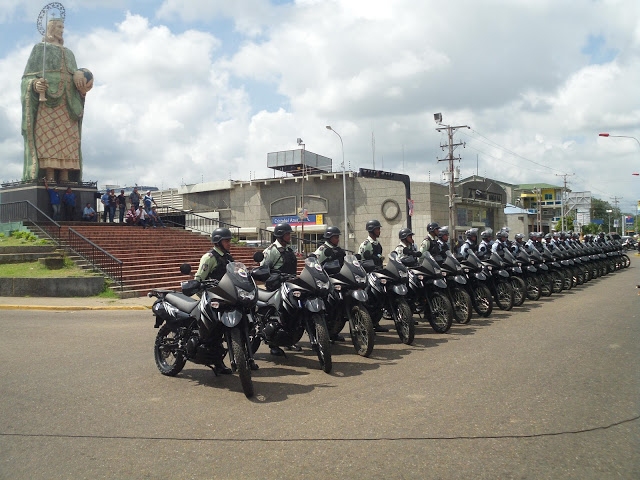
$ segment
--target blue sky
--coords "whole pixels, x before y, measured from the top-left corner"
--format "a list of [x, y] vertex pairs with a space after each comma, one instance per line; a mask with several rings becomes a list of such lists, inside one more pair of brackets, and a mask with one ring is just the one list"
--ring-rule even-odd
[[[266, 166], [267, 152], [297, 148], [295, 141], [300, 136], [311, 151], [339, 160], [342, 155], [338, 138], [323, 127], [330, 124], [344, 139], [345, 159], [350, 168], [378, 166], [410, 174], [413, 180], [439, 179], [442, 136], [434, 130], [433, 113], [442, 112], [445, 122], [473, 128], [459, 138], [468, 145], [460, 150], [462, 176], [475, 173], [477, 157], [481, 174], [516, 183], [557, 183], [556, 172], [572, 173], [570, 189], [589, 190], [602, 199], [622, 195], [629, 209], [640, 197], [640, 183], [631, 173], [640, 171], [640, 147], [632, 140], [597, 137], [600, 131], [640, 137], [640, 2], [629, 0], [502, 0], [443, 2], [336, 0], [267, 1], [172, 0], [156, 1], [99, 0], [66, 2], [65, 45], [73, 51], [80, 66], [91, 69], [96, 83], [87, 98], [83, 135], [84, 177], [99, 183], [154, 184], [165, 187], [208, 180], [273, 176]], [[2, 0], [0, 12], [0, 140], [1, 180], [14, 180], [22, 176], [19, 83], [31, 46], [40, 40], [35, 21], [45, 2]]]

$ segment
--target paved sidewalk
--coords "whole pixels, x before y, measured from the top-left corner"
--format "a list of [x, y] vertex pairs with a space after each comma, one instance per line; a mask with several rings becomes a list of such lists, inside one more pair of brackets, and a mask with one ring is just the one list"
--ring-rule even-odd
[[124, 299], [118, 299], [95, 297], [0, 297], [0, 310], [22, 309], [23, 310], [145, 310], [151, 307], [156, 298], [140, 297]]

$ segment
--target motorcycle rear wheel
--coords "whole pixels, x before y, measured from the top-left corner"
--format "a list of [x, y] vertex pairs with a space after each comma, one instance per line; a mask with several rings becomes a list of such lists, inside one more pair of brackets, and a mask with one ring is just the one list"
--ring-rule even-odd
[[496, 285], [496, 293], [495, 298], [499, 308], [507, 311], [513, 309], [514, 299], [514, 294], [513, 289], [510, 282], [506, 281], [499, 281]]
[[526, 298], [526, 288], [525, 283], [523, 279], [519, 277], [514, 276], [510, 278], [511, 285], [513, 289], [514, 293], [514, 306], [521, 306], [524, 302]]
[[448, 297], [439, 292], [435, 292], [431, 299], [431, 303], [432, 309], [428, 318], [428, 320], [431, 326], [436, 333], [446, 333], [452, 325], [453, 319], [453, 308]]
[[254, 395], [254, 389], [251, 377], [251, 369], [249, 365], [249, 357], [243, 340], [242, 333], [239, 328], [234, 328], [230, 331], [231, 343], [230, 349], [232, 349], [235, 366], [241, 381], [242, 389], [246, 397], [249, 398]]
[[404, 298], [399, 298], [395, 309], [392, 309], [392, 313], [397, 332], [402, 343], [409, 345], [413, 342], [415, 335], [415, 324], [413, 320], [413, 316], [410, 308], [407, 302]]
[[541, 289], [540, 278], [533, 276], [526, 276], [526, 292], [527, 299], [535, 301], [539, 300], [541, 293]]
[[457, 323], [468, 324], [472, 317], [472, 303], [471, 298], [467, 292], [461, 288], [457, 288], [452, 291], [454, 317]]
[[350, 323], [350, 334], [353, 345], [358, 355], [365, 357], [369, 357], [373, 350], [375, 341], [375, 335], [373, 323], [367, 310], [361, 306], [355, 305], [351, 310], [353, 328]]
[[332, 362], [330, 346], [330, 340], [325, 320], [320, 314], [313, 314], [311, 318], [312, 325], [315, 326], [316, 343], [315, 348], [322, 370], [326, 373], [330, 373], [332, 369]]
[[551, 296], [553, 292], [553, 281], [551, 275], [548, 273], [544, 273], [540, 275], [540, 293], [546, 297]]
[[169, 327], [166, 323], [160, 329], [157, 334], [154, 346], [154, 356], [157, 367], [162, 374], [168, 376], [175, 376], [182, 370], [186, 362], [186, 358], [182, 352], [178, 351], [178, 343], [177, 332]]
[[491, 293], [489, 289], [486, 285], [478, 285], [474, 290], [474, 307], [477, 313], [484, 317], [488, 317], [491, 313], [493, 309], [493, 299]]
[[552, 281], [552, 292], [555, 293], [559, 293], [563, 290], [564, 286], [564, 279], [563, 275], [556, 270], [555, 270], [550, 273], [550, 274]]

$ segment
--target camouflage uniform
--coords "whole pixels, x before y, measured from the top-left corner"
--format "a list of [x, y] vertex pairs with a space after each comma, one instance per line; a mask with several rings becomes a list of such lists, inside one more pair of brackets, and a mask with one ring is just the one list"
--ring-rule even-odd
[[229, 263], [234, 261], [232, 256], [229, 253], [222, 250], [216, 245], [214, 248], [202, 256], [200, 262], [199, 267], [195, 275], [195, 279], [199, 281], [205, 280], [208, 278], [215, 278], [219, 280], [223, 277], [226, 270], [226, 265]]
[[369, 237], [360, 245], [359, 250], [360, 255], [364, 258], [364, 254], [366, 251], [370, 251], [372, 255], [372, 259], [377, 266], [381, 266], [385, 257], [382, 254], [382, 247], [378, 240], [374, 240], [371, 236], [367, 236]]

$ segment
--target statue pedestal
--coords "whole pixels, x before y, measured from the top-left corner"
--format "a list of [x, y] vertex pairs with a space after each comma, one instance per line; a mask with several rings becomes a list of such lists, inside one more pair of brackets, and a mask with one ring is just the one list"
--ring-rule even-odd
[[[0, 202], [5, 204], [14, 202], [29, 201], [48, 216], [52, 218], [52, 210], [49, 199], [49, 195], [42, 181], [26, 181], [25, 182], [4, 183], [0, 189]], [[76, 182], [49, 184], [50, 189], [57, 185], [61, 200], [69, 186], [76, 197], [76, 208], [74, 221], [81, 221], [84, 208], [88, 202], [96, 211], [97, 199], [101, 196], [98, 192], [96, 183], [90, 182], [75, 183]], [[60, 220], [64, 219], [62, 212]]]

